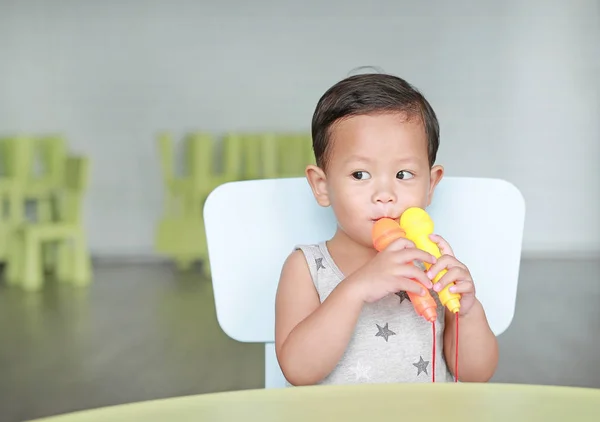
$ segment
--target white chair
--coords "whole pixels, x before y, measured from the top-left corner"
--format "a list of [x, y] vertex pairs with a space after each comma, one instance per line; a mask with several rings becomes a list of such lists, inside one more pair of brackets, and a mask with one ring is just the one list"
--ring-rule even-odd
[[[289, 178], [234, 182], [224, 184], [216, 188], [207, 198], [204, 211], [208, 250], [218, 322], [227, 335], [240, 342], [265, 342], [265, 388], [285, 387], [285, 380], [277, 362], [274, 345], [274, 309], [275, 295], [282, 265], [296, 244], [317, 242], [333, 236], [336, 226], [332, 209], [319, 207], [305, 178]], [[485, 308], [493, 332], [498, 335], [507, 329], [513, 318], [520, 264], [525, 212], [524, 198], [515, 186], [503, 180], [493, 179], [445, 177], [439, 184], [431, 205], [427, 210], [435, 223], [435, 230], [449, 242], [458, 258], [468, 266], [476, 284], [479, 299]]]

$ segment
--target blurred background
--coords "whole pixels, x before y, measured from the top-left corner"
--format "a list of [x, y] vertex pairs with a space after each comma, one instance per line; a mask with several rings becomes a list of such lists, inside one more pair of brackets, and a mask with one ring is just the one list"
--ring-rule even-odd
[[[209, 271], [205, 264], [201, 204], [206, 194], [220, 182], [250, 178], [300, 175], [310, 156], [310, 121], [317, 101], [327, 88], [363, 65], [406, 78], [423, 92], [436, 110], [441, 126], [439, 161], [451, 176], [498, 177], [514, 183], [526, 198], [527, 212], [516, 314], [511, 327], [500, 336], [501, 360], [494, 382], [534, 383], [600, 387], [600, 240], [600, 177], [597, 164], [600, 153], [600, 7], [598, 0], [475, 2], [341, 1], [255, 2], [151, 1], [0, 0], [0, 190], [5, 200], [0, 251], [5, 266], [0, 291], [0, 421], [13, 421], [132, 401], [263, 386], [263, 345], [241, 344], [227, 338], [216, 323]], [[191, 192], [194, 204], [175, 204], [173, 197]]]

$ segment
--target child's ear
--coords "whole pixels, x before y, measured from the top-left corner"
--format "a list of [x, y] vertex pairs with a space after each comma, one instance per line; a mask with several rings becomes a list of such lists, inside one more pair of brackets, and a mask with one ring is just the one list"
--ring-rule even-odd
[[318, 204], [324, 207], [328, 207], [330, 204], [327, 188], [327, 184], [326, 175], [323, 170], [319, 167], [314, 165], [309, 165], [306, 167], [305, 174], [307, 179], [311, 187], [314, 196]]
[[444, 168], [440, 165], [432, 166], [430, 173], [430, 184], [428, 194], [427, 207], [431, 204], [433, 197], [435, 189], [440, 181], [442, 180], [444, 173]]

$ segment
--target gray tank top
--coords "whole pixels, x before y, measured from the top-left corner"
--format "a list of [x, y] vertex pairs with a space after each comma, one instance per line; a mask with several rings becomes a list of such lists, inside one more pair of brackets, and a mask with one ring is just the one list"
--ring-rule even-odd
[[[432, 381], [432, 363], [433, 333], [432, 324], [416, 313], [406, 293], [402, 292], [386, 296], [377, 302], [365, 304], [345, 353], [332, 372], [318, 384], [391, 383], [416, 382], [426, 383]], [[295, 247], [304, 253], [315, 286], [322, 302], [343, 279], [343, 275], [330, 256], [325, 242], [313, 245], [299, 245]], [[438, 318], [435, 324], [436, 332], [436, 347], [435, 382], [454, 382], [453, 377], [446, 364], [443, 353], [444, 309], [435, 293], [433, 296], [438, 304]]]

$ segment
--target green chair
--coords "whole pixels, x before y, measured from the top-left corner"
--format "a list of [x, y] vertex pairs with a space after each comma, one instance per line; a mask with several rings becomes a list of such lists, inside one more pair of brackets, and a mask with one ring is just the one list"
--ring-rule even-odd
[[[155, 250], [174, 259], [178, 269], [184, 270], [190, 268], [193, 262], [199, 260], [207, 262], [208, 256], [203, 217], [203, 206], [210, 192], [220, 185], [228, 182], [257, 179], [298, 176], [303, 174], [306, 164], [313, 161], [310, 135], [302, 134], [252, 133], [227, 133], [218, 144], [211, 135], [201, 133], [192, 133], [185, 137], [185, 165], [183, 176], [176, 178], [174, 168], [174, 149], [172, 136], [162, 133], [158, 138], [158, 146], [165, 191], [164, 213], [155, 230]], [[209, 275], [209, 265], [204, 265], [205, 274]]]
[[82, 216], [84, 194], [88, 186], [89, 178], [89, 160], [84, 157], [76, 157], [72, 156], [65, 160], [63, 188], [56, 192], [55, 199], [57, 213], [56, 218], [51, 221], [46, 221], [25, 223], [13, 233], [8, 254], [7, 279], [9, 284], [18, 285], [26, 290], [33, 291], [38, 290], [42, 287], [44, 279], [43, 253], [45, 245], [55, 243], [57, 247], [56, 276], [59, 280], [77, 285], [87, 285], [92, 279], [91, 262]]
[[223, 171], [219, 178], [217, 178], [211, 187], [213, 189], [225, 182], [230, 182], [242, 180], [253, 180], [276, 176], [275, 156], [273, 152], [276, 145], [276, 138], [274, 134], [270, 133], [227, 133], [222, 140], [222, 153]]
[[[176, 178], [174, 168], [174, 149], [172, 137], [166, 133], [158, 136], [158, 144], [164, 187], [165, 196], [163, 214], [156, 228], [154, 241], [156, 252], [171, 257], [179, 270], [188, 270], [196, 260], [206, 261], [207, 253], [204, 229], [202, 218], [202, 209], [206, 191], [210, 188], [210, 176], [212, 172], [213, 142], [212, 136], [205, 134], [195, 134], [185, 138], [185, 167], [183, 176]], [[208, 264], [203, 268], [208, 271]]]
[[55, 192], [62, 188], [65, 178], [67, 150], [65, 139], [59, 136], [48, 136], [34, 139], [32, 146], [29, 149], [27, 168], [30, 169], [24, 191], [25, 199], [31, 201], [35, 202], [36, 210], [36, 216], [35, 221], [40, 222], [45, 222], [52, 221], [53, 208], [53, 196]]
[[[24, 192], [25, 200], [35, 207], [35, 221], [39, 223], [52, 221], [57, 212], [54, 196], [64, 185], [66, 167], [65, 162], [67, 155], [67, 142], [62, 136], [43, 136], [34, 139], [27, 158], [29, 162], [27, 166], [30, 171]], [[56, 264], [57, 252], [52, 243], [44, 245], [45, 250], [43, 254], [44, 268], [48, 270], [53, 270]]]
[[276, 149], [277, 173], [277, 177], [281, 178], [294, 177], [300, 177], [304, 175], [306, 166], [315, 162], [312, 147], [312, 139], [310, 134], [296, 133], [292, 134], [281, 134], [277, 136]]
[[307, 164], [314, 163], [311, 138], [310, 134], [298, 133], [268, 133], [228, 133], [223, 140], [223, 150], [224, 174], [221, 178], [220, 183], [213, 183], [212, 189], [226, 181], [251, 180], [302, 176]]
[[13, 230], [21, 225], [24, 220], [24, 198], [23, 189], [26, 183], [28, 172], [27, 164], [31, 146], [31, 139], [23, 137], [0, 138], [0, 164], [2, 176], [0, 176], [0, 219], [0, 261], [6, 261], [10, 244], [10, 240]]

